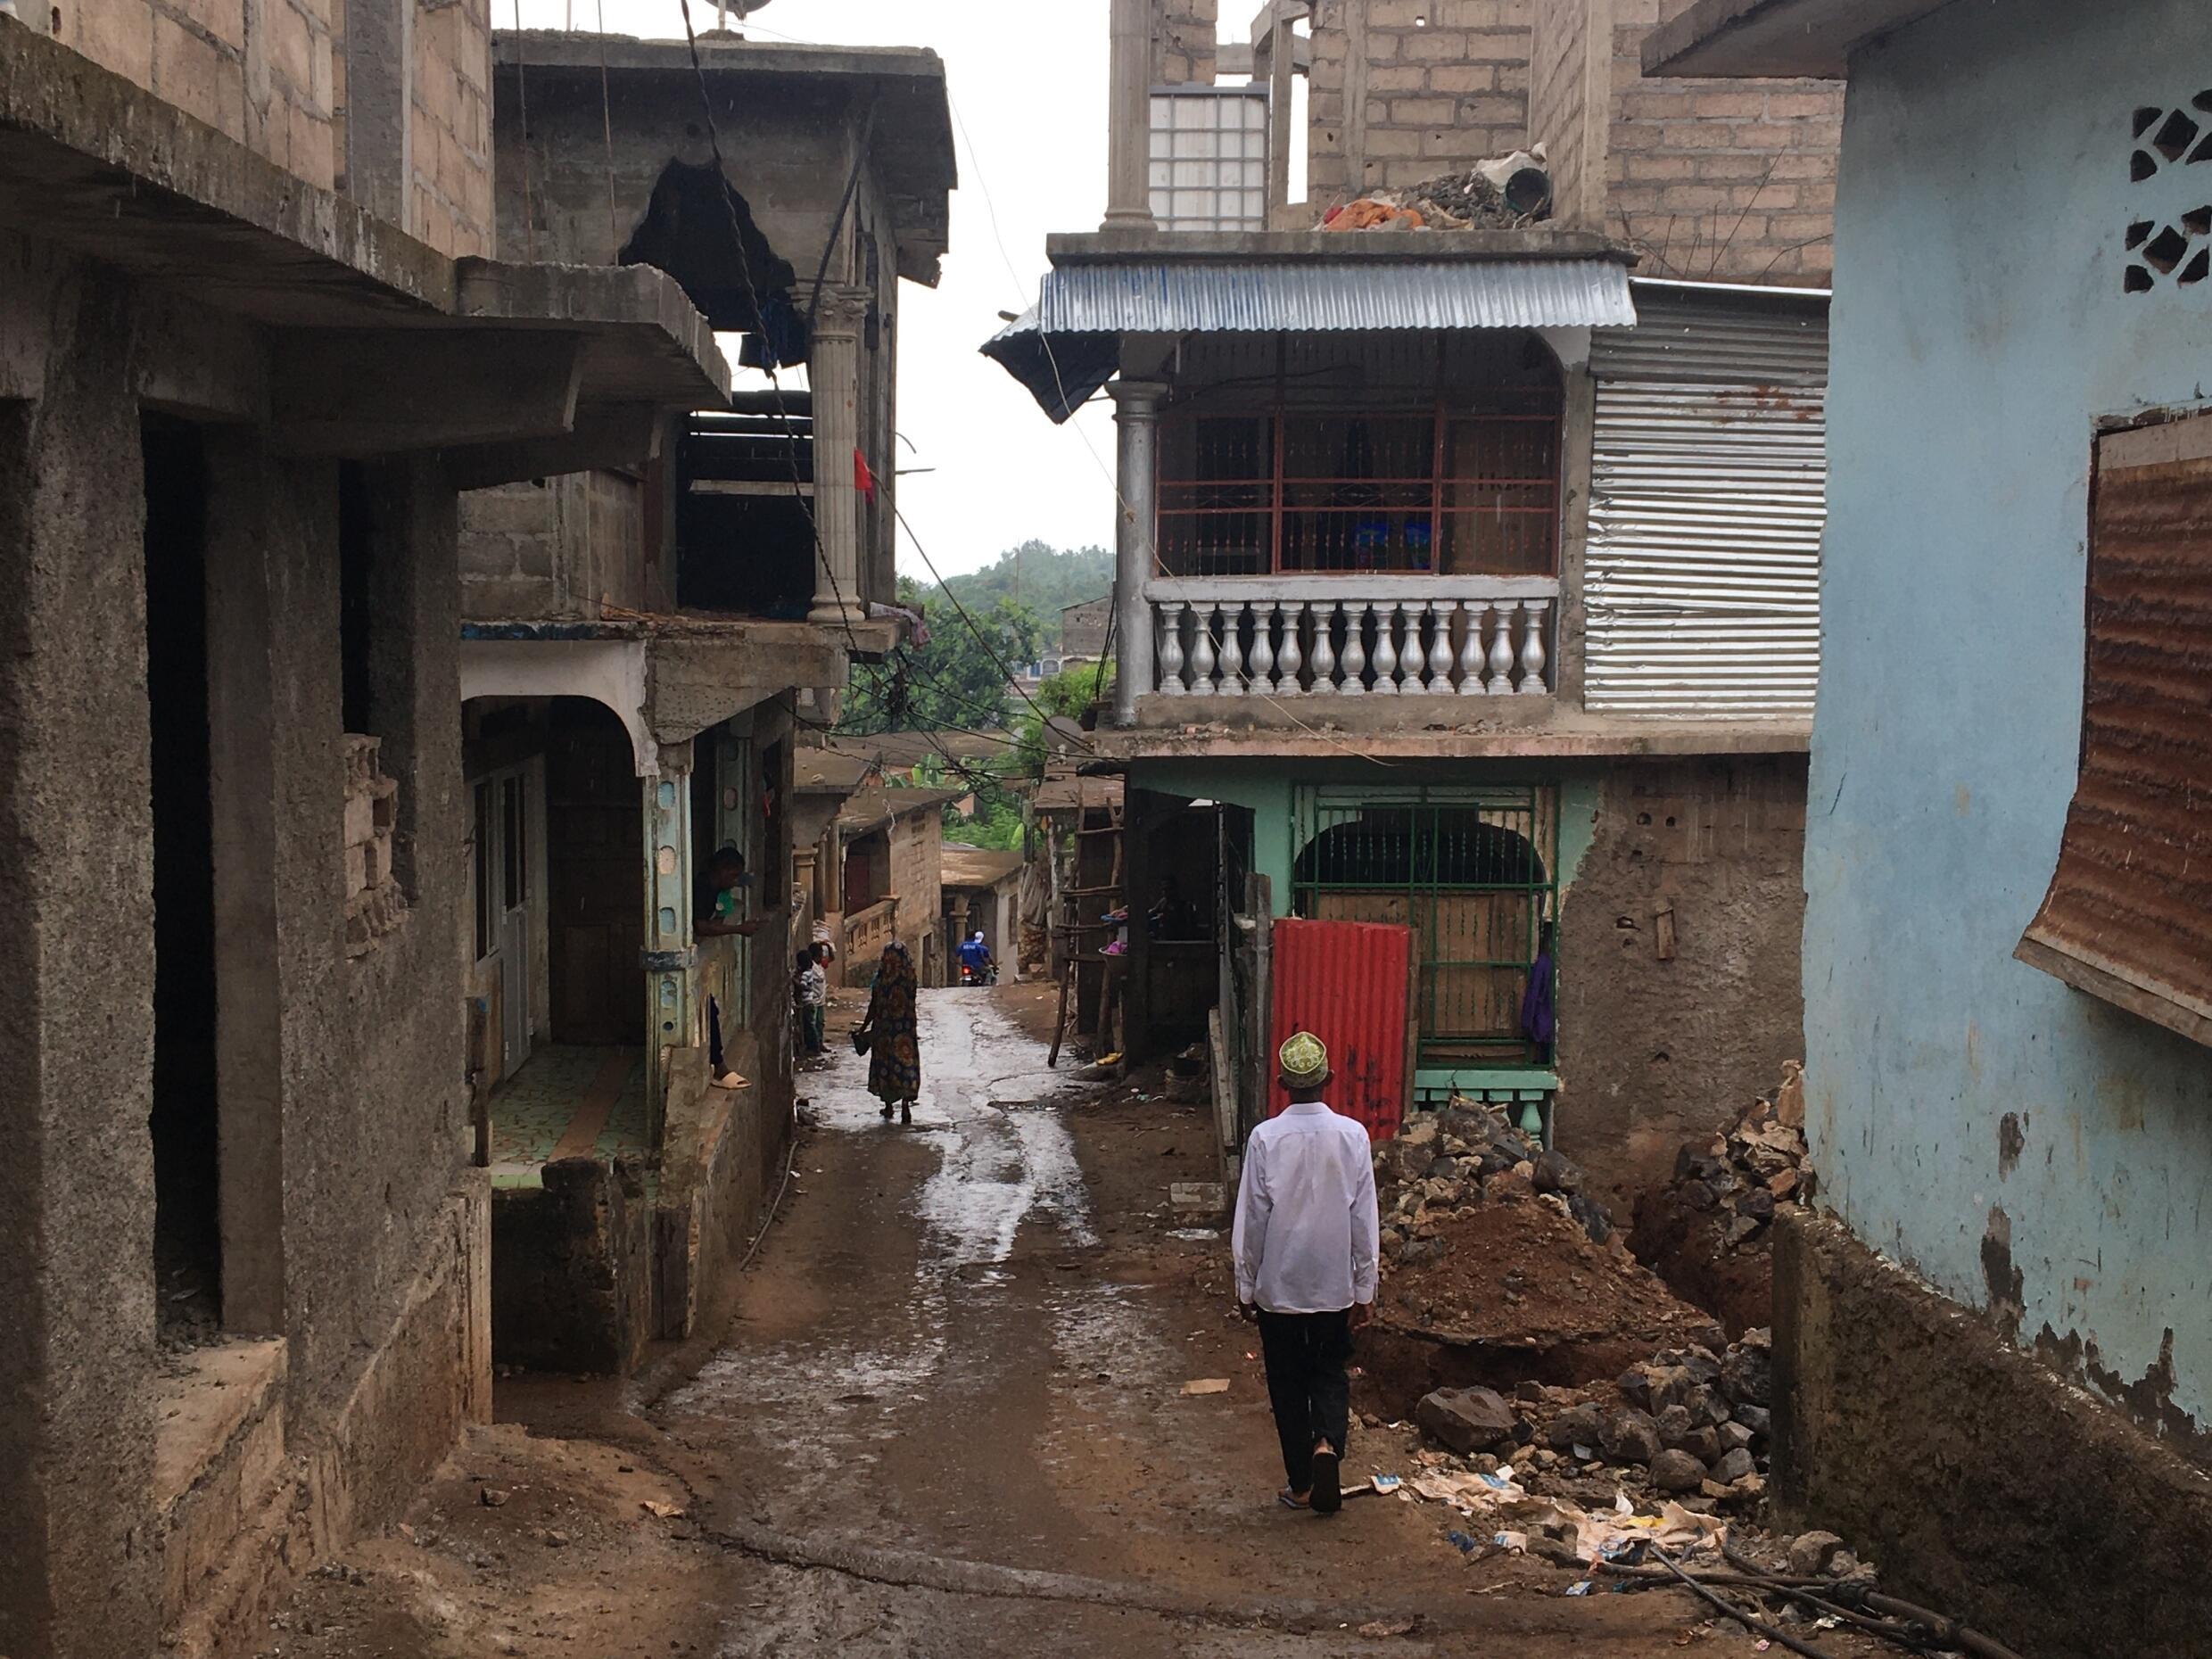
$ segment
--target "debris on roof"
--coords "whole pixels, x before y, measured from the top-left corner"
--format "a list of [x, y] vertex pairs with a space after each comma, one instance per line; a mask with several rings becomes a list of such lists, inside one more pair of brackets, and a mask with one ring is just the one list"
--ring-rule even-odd
[[1330, 208], [1321, 220], [1321, 228], [1331, 231], [1521, 228], [1548, 218], [1553, 189], [1541, 144], [1479, 163], [1465, 172], [1439, 176], [1403, 188], [1369, 192], [1350, 202]]

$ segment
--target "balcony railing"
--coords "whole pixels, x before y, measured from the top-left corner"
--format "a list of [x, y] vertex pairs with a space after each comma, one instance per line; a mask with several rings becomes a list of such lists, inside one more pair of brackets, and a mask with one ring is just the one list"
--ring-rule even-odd
[[1155, 630], [1156, 694], [1167, 696], [1549, 696], [1552, 631], [1559, 590], [1556, 578], [1348, 574], [1341, 575], [1154, 579], [1144, 588]]

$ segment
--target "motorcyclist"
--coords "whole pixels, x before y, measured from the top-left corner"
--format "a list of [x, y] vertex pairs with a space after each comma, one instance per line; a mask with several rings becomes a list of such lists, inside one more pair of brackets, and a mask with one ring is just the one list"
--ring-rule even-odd
[[986, 983], [993, 964], [992, 953], [985, 944], [983, 932], [978, 930], [958, 946], [958, 957], [965, 977], [976, 983]]

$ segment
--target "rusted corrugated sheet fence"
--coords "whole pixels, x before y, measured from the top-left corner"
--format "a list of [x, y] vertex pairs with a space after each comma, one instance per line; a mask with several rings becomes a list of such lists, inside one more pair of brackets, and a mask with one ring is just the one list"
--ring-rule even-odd
[[1334, 1078], [1326, 1099], [1334, 1110], [1358, 1118], [1378, 1142], [1396, 1135], [1407, 1107], [1411, 1079], [1407, 1022], [1413, 937], [1408, 928], [1383, 924], [1283, 919], [1274, 923], [1271, 1036], [1265, 1060], [1269, 1076], [1269, 1117], [1289, 1103], [1275, 1075], [1274, 1054], [1293, 1032], [1305, 1030], [1319, 1037], [1328, 1049]]
[[1820, 552], [1824, 523], [1826, 331], [1824, 300], [1638, 284], [1638, 327], [1596, 335], [1591, 359], [1597, 384], [1591, 501], [1584, 584], [1587, 609], [1585, 694], [1589, 706], [1632, 713], [1711, 717], [1810, 716], [1818, 672]]

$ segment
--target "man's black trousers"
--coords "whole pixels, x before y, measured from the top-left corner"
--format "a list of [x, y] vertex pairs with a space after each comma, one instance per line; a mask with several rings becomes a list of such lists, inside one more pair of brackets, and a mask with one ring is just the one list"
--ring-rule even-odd
[[1341, 1457], [1348, 1445], [1349, 1384], [1346, 1367], [1350, 1349], [1349, 1310], [1294, 1315], [1262, 1310], [1258, 1315], [1270, 1399], [1290, 1488], [1298, 1494], [1310, 1490], [1313, 1455], [1316, 1443], [1325, 1440]]

